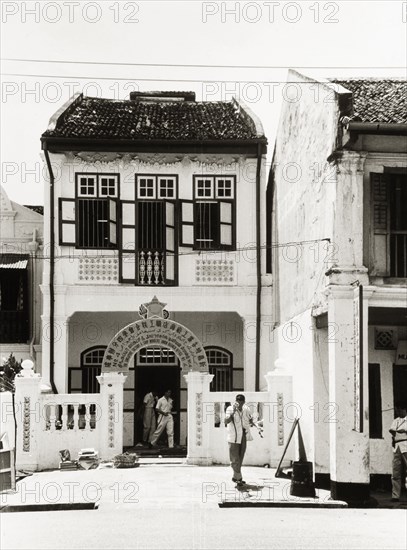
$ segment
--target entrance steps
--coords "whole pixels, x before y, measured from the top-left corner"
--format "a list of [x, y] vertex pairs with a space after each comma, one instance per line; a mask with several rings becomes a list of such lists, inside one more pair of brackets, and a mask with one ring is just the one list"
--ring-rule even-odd
[[144, 446], [136, 446], [129, 448], [125, 448], [124, 451], [138, 454], [141, 463], [145, 464], [148, 463], [165, 463], [169, 463], [168, 460], [173, 460], [173, 463], [182, 464], [187, 455], [187, 448], [184, 446], [176, 446], [173, 448], [163, 447], [165, 448], [150, 449]]

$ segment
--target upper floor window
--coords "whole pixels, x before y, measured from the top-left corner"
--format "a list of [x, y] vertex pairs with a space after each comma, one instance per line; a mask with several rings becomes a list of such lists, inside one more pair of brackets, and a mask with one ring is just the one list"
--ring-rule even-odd
[[373, 249], [373, 262], [374, 274], [399, 278], [407, 278], [407, 179], [405, 174], [391, 173], [372, 173], [371, 178], [372, 201]]
[[235, 178], [220, 176], [194, 176], [194, 194], [193, 209], [189, 214], [190, 219], [188, 222], [188, 203], [182, 205], [182, 221], [185, 226], [183, 230], [183, 237], [193, 229], [193, 245], [195, 249], [206, 250], [222, 250], [233, 249], [235, 242]]
[[165, 175], [161, 176], [155, 175], [136, 175], [136, 191], [138, 199], [161, 200], [173, 200], [177, 198], [177, 176], [173, 175]]
[[87, 174], [76, 174], [76, 199], [60, 199], [60, 244], [73, 244], [80, 248], [117, 248], [117, 202], [119, 194], [119, 176], [114, 174]]

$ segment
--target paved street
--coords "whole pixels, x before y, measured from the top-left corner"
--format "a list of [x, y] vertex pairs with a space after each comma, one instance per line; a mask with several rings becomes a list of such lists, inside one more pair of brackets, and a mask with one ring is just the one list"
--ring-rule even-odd
[[[165, 464], [144, 466], [130, 470], [98, 470], [71, 472], [43, 472], [20, 481], [18, 493], [2, 499], [2, 505], [81, 503], [98, 502], [98, 509], [90, 510], [7, 513], [1, 515], [2, 549], [30, 549], [133, 548], [137, 549], [176, 548], [208, 549], [251, 548], [295, 548], [360, 549], [364, 548], [397, 549], [406, 547], [406, 510], [326, 508], [219, 508], [220, 498], [246, 499], [235, 491], [227, 467], [199, 467]], [[249, 499], [268, 498], [285, 502], [289, 499], [288, 480], [283, 480], [277, 487], [272, 470], [247, 466], [244, 471], [247, 482], [262, 489], [249, 495]], [[322, 504], [326, 494], [319, 493], [319, 499]]]

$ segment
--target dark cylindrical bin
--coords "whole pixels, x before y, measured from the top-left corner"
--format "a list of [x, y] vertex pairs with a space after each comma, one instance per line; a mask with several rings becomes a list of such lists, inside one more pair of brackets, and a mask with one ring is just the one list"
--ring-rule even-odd
[[303, 497], [311, 497], [315, 498], [315, 487], [313, 481], [313, 467], [312, 462], [305, 462], [294, 462], [293, 465], [292, 482], [291, 480], [290, 494], [294, 496]]

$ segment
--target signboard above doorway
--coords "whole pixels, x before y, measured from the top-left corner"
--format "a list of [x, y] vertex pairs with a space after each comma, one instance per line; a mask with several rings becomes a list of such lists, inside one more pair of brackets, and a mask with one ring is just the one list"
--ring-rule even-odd
[[136, 352], [143, 348], [154, 346], [161, 346], [172, 350], [177, 355], [184, 373], [191, 371], [208, 372], [208, 365], [205, 351], [200, 341], [187, 327], [169, 319], [169, 314], [164, 308], [165, 304], [161, 302], [154, 296], [153, 301], [140, 305], [140, 315], [145, 318], [128, 325], [119, 331], [110, 342], [105, 352], [102, 365], [102, 372], [128, 372], [130, 361]]

